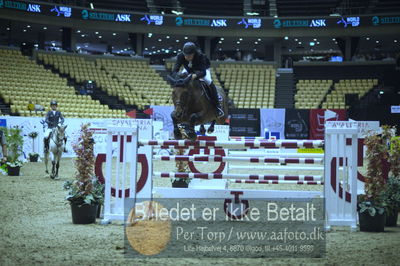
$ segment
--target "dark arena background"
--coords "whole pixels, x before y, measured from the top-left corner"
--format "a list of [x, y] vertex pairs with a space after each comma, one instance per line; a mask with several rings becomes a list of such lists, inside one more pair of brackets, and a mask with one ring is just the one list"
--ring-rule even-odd
[[[378, 121], [380, 125], [388, 125], [400, 127], [400, 0], [174, 0], [75, 0], [29, 1], [0, 0], [0, 127], [18, 127], [22, 129], [24, 143], [21, 158], [24, 162], [19, 176], [0, 175], [0, 265], [208, 265], [310, 265], [398, 265], [400, 258], [400, 227], [385, 227], [385, 232], [372, 233], [336, 228], [326, 233], [326, 254], [319, 258], [296, 258], [286, 255], [280, 258], [262, 257], [216, 258], [168, 254], [161, 258], [127, 256], [128, 248], [124, 240], [124, 226], [119, 223], [103, 224], [100, 216], [94, 224], [76, 225], [72, 223], [70, 207], [65, 198], [63, 183], [74, 178], [76, 172], [72, 145], [83, 122], [91, 122], [95, 127], [106, 121], [128, 125], [131, 120], [151, 119], [164, 122], [158, 132], [165, 140], [173, 137], [170, 114], [173, 109], [172, 88], [167, 79], [185, 42], [193, 42], [209, 59], [213, 83], [224, 90], [233, 102], [226, 123], [226, 139], [237, 137], [312, 140], [324, 139], [324, 120]], [[44, 117], [55, 99], [67, 123], [67, 151], [61, 159], [59, 177], [53, 181], [45, 171], [43, 156]], [[232, 184], [229, 188], [271, 188], [279, 190], [323, 191], [323, 185], [310, 186], [253, 184]], [[175, 164], [159, 161], [154, 163], [154, 170], [175, 172]], [[216, 163], [198, 163], [202, 171], [214, 171]], [[170, 179], [154, 179], [156, 186], [171, 187]], [[363, 176], [367, 171], [367, 159], [362, 157], [358, 169]], [[234, 174], [259, 174], [261, 171], [237, 169]], [[39, 153], [39, 162], [29, 162], [29, 152]], [[39, 138], [33, 139], [27, 135], [35, 130]], [[277, 174], [274, 168], [261, 174]], [[298, 175], [297, 170], [293, 168], [289, 174]]]

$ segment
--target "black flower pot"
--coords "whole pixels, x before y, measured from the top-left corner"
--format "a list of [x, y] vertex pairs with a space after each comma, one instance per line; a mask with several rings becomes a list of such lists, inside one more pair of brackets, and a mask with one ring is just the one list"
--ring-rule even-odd
[[39, 155], [37, 154], [33, 155], [29, 155], [30, 162], [37, 162], [38, 160]]
[[71, 202], [72, 220], [73, 224], [88, 224], [95, 223], [96, 219], [97, 210], [98, 204], [92, 205], [85, 204], [80, 206], [78, 204], [72, 203]]
[[8, 165], [7, 164], [7, 169], [9, 177], [10, 176], [19, 176], [20, 174], [20, 166], [12, 167]]
[[172, 182], [172, 187], [177, 188], [188, 188], [189, 184], [183, 179], [178, 179]]
[[375, 216], [371, 216], [368, 211], [366, 211], [362, 213], [359, 212], [359, 219], [360, 231], [369, 232], [384, 232], [384, 228], [386, 220], [386, 215], [385, 213], [381, 214], [376, 213]]
[[398, 210], [393, 210], [387, 214], [386, 217], [386, 226], [397, 226], [398, 214]]

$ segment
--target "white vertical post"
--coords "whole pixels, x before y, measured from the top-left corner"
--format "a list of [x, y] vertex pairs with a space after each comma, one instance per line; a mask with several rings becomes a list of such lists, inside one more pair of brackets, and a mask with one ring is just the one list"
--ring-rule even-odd
[[[325, 185], [324, 189], [325, 193], [326, 219], [326, 227], [328, 230], [332, 226], [350, 226], [352, 230], [355, 230], [357, 225], [356, 207], [357, 201], [357, 156], [357, 138], [358, 128], [357, 123], [344, 121], [328, 121], [325, 125], [325, 177]], [[342, 170], [339, 172], [340, 166], [339, 162], [342, 157], [343, 163]], [[350, 202], [346, 201], [346, 194], [351, 194]], [[335, 169], [332, 169], [332, 161], [336, 160]], [[351, 137], [351, 143], [347, 143], [347, 137]], [[341, 173], [341, 183], [339, 173]], [[342, 188], [342, 194], [339, 192]], [[351, 182], [351, 186], [347, 185]], [[351, 178], [351, 181], [346, 180]]]
[[108, 220], [111, 213], [111, 183], [112, 171], [111, 173], [112, 167], [112, 131], [107, 131], [107, 140], [106, 161], [106, 165], [105, 186], [105, 191], [104, 212], [104, 220]]
[[[126, 128], [119, 127], [115, 128], [107, 128], [107, 135], [106, 168], [105, 185], [104, 222], [107, 222], [112, 219], [115, 220], [124, 220], [124, 209], [125, 191], [128, 187], [131, 190], [130, 195], [135, 192], [136, 188], [135, 176], [136, 172], [137, 156], [132, 158], [128, 157], [128, 148], [133, 147], [132, 153], [137, 155], [137, 128]], [[117, 136], [116, 149], [116, 160], [114, 165], [112, 152], [113, 148], [113, 136]], [[127, 184], [126, 169], [128, 161], [131, 163], [131, 171], [129, 186]], [[132, 135], [132, 146], [128, 144], [128, 135]], [[111, 189], [114, 188], [116, 193], [114, 198], [111, 197]], [[123, 154], [121, 158], [121, 151], [123, 151]], [[115, 169], [114, 174], [113, 176], [113, 169]], [[121, 162], [122, 160], [122, 170], [121, 167]]]
[[120, 157], [121, 149], [121, 135], [119, 131], [114, 131], [114, 133], [116, 133], [117, 140], [116, 145], [117, 143], [116, 153], [116, 157], [117, 157], [115, 166], [116, 166], [114, 185], [115, 190], [114, 203], [115, 201], [114, 207], [113, 205], [115, 211], [118, 212], [120, 211], [120, 203], [121, 203], [119, 195], [120, 185], [120, 165], [121, 155]]
[[350, 205], [351, 211], [350, 209], [351, 215], [351, 221], [354, 221], [354, 224], [352, 224], [352, 227], [355, 231], [357, 224], [357, 197], [358, 191], [357, 184], [358, 178], [357, 180], [358, 172], [358, 166], [357, 162], [358, 156], [358, 135], [352, 134], [351, 139], [351, 163], [349, 163], [350, 171], [350, 181], [349, 181], [351, 184], [350, 188], [351, 198], [351, 202], [352, 204]]
[[132, 145], [132, 159], [130, 171], [130, 178], [129, 182], [130, 192], [129, 196], [130, 198], [134, 198], [136, 201], [136, 193], [137, 173], [138, 151], [138, 135], [137, 128], [136, 126], [132, 132], [131, 131]]
[[122, 190], [121, 197], [121, 205], [123, 208], [125, 196], [125, 185], [126, 173], [127, 155], [128, 151], [127, 150], [127, 132], [125, 131], [120, 133], [122, 134], [121, 135], [123, 143], [123, 152], [122, 165], [122, 169], [121, 188], [121, 192]]

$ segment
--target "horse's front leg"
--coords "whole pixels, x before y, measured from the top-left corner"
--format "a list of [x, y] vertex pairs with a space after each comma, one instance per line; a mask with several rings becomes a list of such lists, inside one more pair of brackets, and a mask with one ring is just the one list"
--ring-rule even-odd
[[190, 140], [196, 140], [197, 136], [195, 130], [194, 131], [194, 126], [199, 122], [201, 121], [204, 114], [203, 112], [197, 112], [199, 113], [194, 113], [190, 116], [189, 127], [189, 128], [186, 132]]
[[178, 119], [176, 115], [176, 113], [174, 110], [171, 114], [171, 117], [173, 122], [174, 132], [173, 130], [174, 134], [174, 138], [177, 139], [175, 140], [182, 139], [182, 135], [178, 127]]
[[207, 133], [210, 134], [214, 132], [214, 126], [216, 122], [214, 119], [211, 123], [211, 124], [208, 128]]
[[50, 173], [48, 171], [48, 161], [49, 153], [48, 152], [44, 154], [44, 159], [46, 171], [46, 174]]
[[199, 130], [200, 134], [204, 136], [206, 132], [206, 130], [203, 124], [202, 123]]

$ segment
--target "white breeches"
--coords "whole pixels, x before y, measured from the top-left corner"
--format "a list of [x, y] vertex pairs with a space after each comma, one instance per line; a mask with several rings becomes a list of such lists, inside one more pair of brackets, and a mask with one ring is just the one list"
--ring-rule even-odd
[[[208, 86], [209, 85], [212, 83], [212, 79], [210, 69], [206, 69], [206, 74], [203, 78], [199, 79], [202, 80], [206, 82]], [[186, 69], [184, 67], [183, 70], [182, 69], [181, 73], [187, 73]]]

